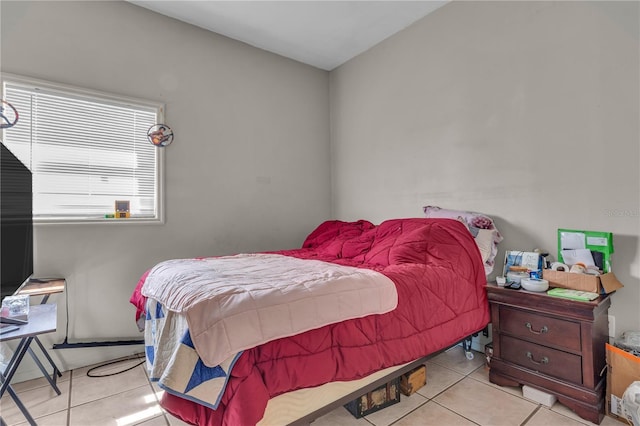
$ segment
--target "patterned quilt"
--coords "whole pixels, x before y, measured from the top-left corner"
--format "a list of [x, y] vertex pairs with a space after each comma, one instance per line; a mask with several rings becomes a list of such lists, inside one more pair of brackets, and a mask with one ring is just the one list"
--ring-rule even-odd
[[214, 367], [207, 367], [198, 355], [194, 345], [184, 317], [169, 310], [153, 299], [147, 299], [145, 338], [146, 366], [151, 380], [157, 382], [160, 387], [169, 393], [211, 408], [216, 410], [226, 385], [231, 369], [242, 352], [238, 352]]

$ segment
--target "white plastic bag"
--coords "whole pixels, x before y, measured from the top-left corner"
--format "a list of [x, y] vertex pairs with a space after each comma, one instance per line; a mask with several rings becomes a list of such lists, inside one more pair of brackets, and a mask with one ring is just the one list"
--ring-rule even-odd
[[634, 426], [640, 426], [640, 381], [635, 381], [624, 391], [622, 398], [622, 406], [623, 412], [627, 418], [630, 418]]
[[626, 331], [622, 333], [620, 338], [616, 339], [614, 345], [626, 351], [631, 353], [636, 356], [640, 356], [640, 331]]

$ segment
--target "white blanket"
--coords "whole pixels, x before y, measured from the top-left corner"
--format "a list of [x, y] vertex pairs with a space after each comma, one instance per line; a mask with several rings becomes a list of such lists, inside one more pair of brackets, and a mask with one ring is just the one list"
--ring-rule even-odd
[[160, 302], [168, 309], [185, 315], [196, 351], [206, 366], [214, 367], [238, 352], [275, 339], [289, 336], [337, 322], [391, 311], [397, 306], [397, 294], [394, 283], [387, 277], [375, 271], [313, 260], [305, 260], [274, 254], [243, 254], [216, 258], [169, 260], [156, 265], [148, 275], [142, 288], [142, 295]]

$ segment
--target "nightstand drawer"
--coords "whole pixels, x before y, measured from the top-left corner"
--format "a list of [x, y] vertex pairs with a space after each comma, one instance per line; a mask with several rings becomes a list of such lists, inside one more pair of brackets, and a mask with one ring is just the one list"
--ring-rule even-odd
[[501, 305], [500, 310], [500, 323], [501, 331], [512, 335], [543, 344], [565, 349], [577, 352], [581, 352], [580, 328], [580, 324], [578, 323], [550, 317], [533, 313], [528, 311], [512, 309]]
[[538, 372], [577, 384], [582, 384], [582, 359], [580, 356], [553, 349], [529, 342], [506, 336], [500, 336], [502, 355], [504, 360]]

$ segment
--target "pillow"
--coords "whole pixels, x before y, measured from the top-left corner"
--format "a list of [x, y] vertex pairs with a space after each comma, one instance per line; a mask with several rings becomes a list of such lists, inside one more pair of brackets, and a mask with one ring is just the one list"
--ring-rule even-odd
[[489, 275], [493, 270], [495, 262], [495, 257], [498, 251], [497, 246], [503, 239], [496, 227], [494, 221], [488, 216], [478, 212], [445, 209], [435, 206], [424, 206], [423, 210], [427, 218], [446, 218], [459, 220], [465, 224], [474, 238], [482, 257], [484, 263], [486, 275]]
[[474, 238], [479, 249], [482, 257], [482, 259], [485, 264], [491, 259], [491, 255], [493, 246], [494, 238], [494, 231], [486, 229], [477, 229], [477, 234]]

